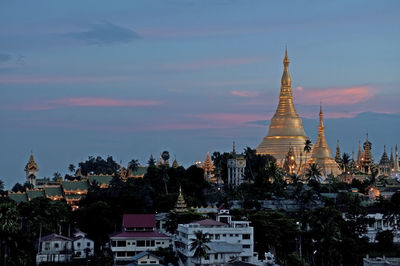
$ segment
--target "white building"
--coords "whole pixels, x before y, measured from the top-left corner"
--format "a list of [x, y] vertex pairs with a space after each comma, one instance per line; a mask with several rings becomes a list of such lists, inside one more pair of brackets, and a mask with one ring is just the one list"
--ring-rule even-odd
[[72, 255], [72, 239], [56, 234], [50, 234], [39, 239], [39, 245], [38, 252], [36, 256], [36, 263], [39, 264], [43, 262], [67, 262], [71, 261]]
[[170, 244], [170, 239], [167, 235], [160, 233], [156, 230], [156, 219], [154, 214], [124, 214], [123, 219], [122, 232], [117, 233], [110, 235], [111, 249], [117, 263], [133, 262], [132, 258], [137, 254], [144, 251], [154, 251], [160, 248], [168, 248]]
[[254, 262], [254, 246], [253, 229], [248, 221], [232, 221], [228, 210], [223, 209], [218, 213], [216, 221], [208, 219], [194, 222], [187, 224], [179, 224], [178, 227], [175, 245], [178, 251], [184, 258], [185, 265], [194, 265], [200, 263], [198, 259], [194, 258], [194, 251], [190, 251], [191, 244], [195, 238], [195, 232], [200, 231], [209, 236], [211, 241], [206, 245], [210, 248], [207, 252], [207, 257], [202, 260], [201, 264], [221, 265], [234, 260], [238, 260], [246, 262]]
[[366, 215], [368, 218], [372, 218], [370, 223], [367, 227], [367, 231], [365, 234], [369, 239], [370, 243], [376, 242], [375, 238], [376, 238], [377, 233], [381, 231], [392, 230], [393, 234], [393, 242], [396, 243], [400, 243], [400, 233], [398, 225], [399, 225], [400, 221], [399, 217], [394, 216], [389, 218], [384, 215], [385, 214], [379, 213], [370, 213]]
[[139, 253], [132, 258], [133, 262], [125, 266], [131, 266], [143, 264], [150, 265], [160, 265], [160, 258], [148, 252], [144, 252], [146, 251]]
[[89, 257], [94, 256], [94, 241], [86, 237], [87, 234], [81, 231], [78, 231], [74, 233], [73, 244], [73, 248], [74, 258], [84, 258], [82, 259]]
[[229, 184], [236, 187], [243, 183], [244, 181], [246, 162], [246, 158], [242, 155], [238, 155], [234, 154], [234, 158], [230, 159], [227, 160], [228, 176], [228, 184]]

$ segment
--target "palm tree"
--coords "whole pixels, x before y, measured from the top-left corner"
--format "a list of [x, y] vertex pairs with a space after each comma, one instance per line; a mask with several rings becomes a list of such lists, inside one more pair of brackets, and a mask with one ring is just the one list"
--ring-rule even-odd
[[168, 161], [170, 157], [170, 155], [168, 151], [163, 151], [161, 155], [161, 158], [164, 160], [164, 164], [168, 164]]
[[190, 240], [192, 240], [192, 241], [190, 245], [190, 251], [194, 251], [194, 258], [196, 258], [200, 260], [200, 264], [202, 264], [202, 258], [205, 258], [207, 255], [207, 251], [210, 250], [209, 246], [206, 244], [210, 242], [210, 241], [209, 237], [201, 231], [196, 231], [194, 232], [195, 238]]
[[138, 170], [139, 166], [139, 161], [134, 159], [132, 159], [128, 164], [128, 169], [132, 172], [136, 172], [134, 171]]
[[318, 165], [319, 164], [313, 163], [311, 164], [310, 164], [309, 168], [307, 168], [305, 175], [307, 179], [308, 183], [309, 182], [313, 180], [313, 181], [320, 182], [322, 176], [321, 171], [321, 170]]
[[342, 164], [342, 168], [346, 173], [349, 164], [350, 162], [350, 155], [347, 153], [343, 153]]
[[69, 164], [68, 169], [72, 174], [75, 172], [75, 165], [71, 164]]
[[306, 154], [305, 163], [307, 162], [307, 154], [309, 154], [311, 152], [312, 148], [312, 142], [308, 139], [307, 139], [304, 144], [304, 149], [303, 149]]

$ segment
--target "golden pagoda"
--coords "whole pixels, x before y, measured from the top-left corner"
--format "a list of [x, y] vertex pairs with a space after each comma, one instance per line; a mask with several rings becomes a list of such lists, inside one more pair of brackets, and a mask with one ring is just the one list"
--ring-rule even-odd
[[312, 151], [311, 158], [306, 162], [306, 167], [312, 164], [317, 164], [321, 170], [322, 177], [327, 177], [328, 174], [332, 174], [335, 176], [341, 174], [340, 168], [336, 162], [331, 156], [330, 149], [326, 141], [324, 129], [323, 118], [322, 106], [320, 106], [319, 119], [318, 134], [318, 138], [316, 143]]
[[26, 176], [27, 182], [33, 186], [34, 188], [36, 185], [36, 178], [38, 174], [39, 168], [37, 164], [34, 159], [33, 153], [31, 152], [29, 160], [25, 167]]
[[179, 194], [176, 205], [175, 210], [175, 212], [179, 213], [187, 211], [187, 206], [183, 196], [182, 193], [181, 186], [179, 189]]
[[211, 159], [209, 151], [208, 151], [206, 155], [205, 161], [203, 163], [204, 174], [206, 179], [209, 178], [213, 177], [214, 165]]
[[285, 56], [283, 61], [284, 69], [281, 81], [281, 86], [278, 106], [274, 115], [271, 120], [267, 136], [262, 141], [256, 149], [257, 154], [263, 155], [268, 154], [274, 156], [277, 160], [278, 165], [282, 166], [290, 146], [296, 155], [296, 159], [297, 165], [300, 165], [301, 156], [300, 155], [304, 148], [305, 141], [309, 139], [306, 135], [302, 124], [302, 120], [297, 113], [293, 103], [293, 98], [291, 84], [291, 80], [288, 67], [290, 62], [287, 53], [287, 49], [285, 49]]

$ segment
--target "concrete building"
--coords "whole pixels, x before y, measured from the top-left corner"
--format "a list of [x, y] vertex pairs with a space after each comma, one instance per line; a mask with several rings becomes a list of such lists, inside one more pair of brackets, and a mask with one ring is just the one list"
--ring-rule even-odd
[[72, 257], [72, 239], [61, 235], [55, 234], [50, 234], [39, 239], [39, 243], [38, 252], [36, 256], [36, 263], [38, 264], [46, 262], [67, 262], [71, 261]]
[[94, 256], [94, 241], [88, 238], [87, 239], [87, 234], [79, 230], [72, 235], [74, 235], [73, 240], [73, 257], [82, 259]]
[[144, 251], [154, 251], [160, 248], [168, 248], [171, 242], [169, 237], [167, 235], [160, 233], [156, 230], [156, 218], [155, 214], [125, 214], [123, 217], [122, 232], [117, 233], [110, 235], [111, 249], [117, 264], [122, 263], [133, 262], [132, 258], [137, 254]]
[[175, 244], [177, 250], [182, 256], [182, 261], [187, 265], [193, 265], [201, 263], [194, 256], [194, 251], [190, 251], [191, 244], [195, 238], [195, 232], [200, 231], [208, 236], [211, 241], [206, 245], [209, 247], [206, 258], [202, 259], [202, 264], [221, 265], [230, 261], [239, 260], [245, 262], [254, 262], [254, 240], [253, 229], [248, 221], [233, 221], [229, 214], [229, 210], [223, 209], [219, 211], [216, 220], [207, 219], [194, 222], [187, 224], [179, 224], [178, 226]]

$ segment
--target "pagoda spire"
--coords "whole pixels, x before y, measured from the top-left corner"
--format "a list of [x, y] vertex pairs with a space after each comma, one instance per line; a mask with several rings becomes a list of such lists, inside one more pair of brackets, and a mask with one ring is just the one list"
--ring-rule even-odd
[[339, 140], [337, 140], [337, 145], [336, 149], [335, 160], [338, 164], [339, 165], [343, 164], [342, 163], [341, 153], [339, 144]]
[[359, 140], [358, 148], [357, 157], [357, 166], [360, 167], [361, 167], [362, 158], [363, 156], [361, 148], [361, 141]]
[[394, 168], [394, 160], [393, 151], [393, 147], [391, 147], [390, 158], [390, 166], [393, 170]]
[[175, 208], [175, 212], [179, 213], [187, 211], [187, 205], [182, 194], [182, 190], [180, 185], [179, 189], [179, 193], [177, 201]]
[[320, 106], [319, 118], [318, 135], [317, 141], [312, 151], [311, 157], [308, 161], [308, 165], [314, 163], [318, 164], [322, 171], [323, 177], [327, 177], [328, 174], [332, 174], [335, 176], [339, 175], [341, 172], [337, 163], [331, 156], [331, 152], [329, 147], [326, 141], [324, 127], [323, 118], [322, 103]]
[[395, 153], [394, 168], [394, 172], [398, 172], [400, 171], [399, 162], [398, 147], [396, 143], [395, 149]]
[[256, 150], [258, 155], [263, 155], [268, 154], [274, 156], [282, 167], [287, 154], [287, 149], [290, 143], [296, 155], [296, 163], [300, 165], [300, 159], [299, 152], [303, 150], [305, 141], [310, 139], [306, 135], [302, 124], [302, 120], [297, 113], [293, 101], [293, 97], [291, 83], [291, 79], [289, 71], [289, 65], [290, 61], [288, 55], [287, 49], [285, 49], [285, 55], [283, 61], [284, 68], [281, 80], [281, 85], [280, 89], [279, 102], [274, 116], [270, 119], [270, 123], [267, 135], [258, 146]]

